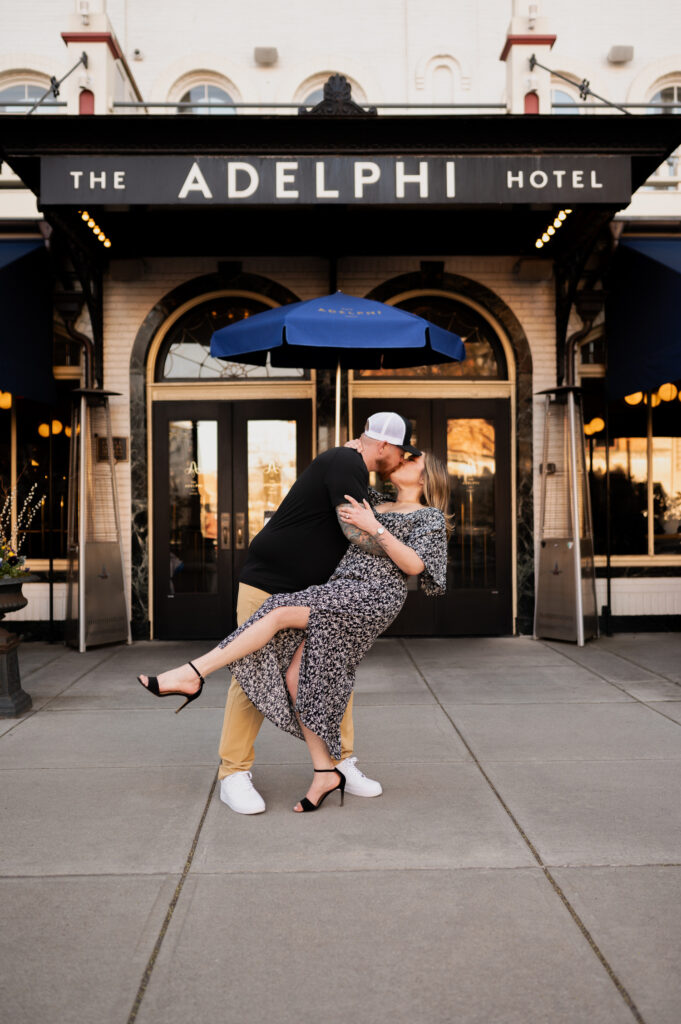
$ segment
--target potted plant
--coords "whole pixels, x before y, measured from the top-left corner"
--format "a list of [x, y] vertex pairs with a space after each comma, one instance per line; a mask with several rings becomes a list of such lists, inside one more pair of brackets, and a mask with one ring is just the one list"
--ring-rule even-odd
[[[0, 512], [0, 620], [7, 614], [25, 607], [28, 599], [22, 593], [22, 584], [39, 579], [25, 566], [25, 558], [20, 551], [27, 530], [44, 498], [35, 498], [37, 485], [33, 484], [22, 506], [15, 524], [11, 522], [14, 492], [9, 493]], [[21, 689], [17, 654], [17, 650], [20, 640], [14, 634], [0, 628], [0, 716], [17, 716], [31, 707], [31, 697]]]

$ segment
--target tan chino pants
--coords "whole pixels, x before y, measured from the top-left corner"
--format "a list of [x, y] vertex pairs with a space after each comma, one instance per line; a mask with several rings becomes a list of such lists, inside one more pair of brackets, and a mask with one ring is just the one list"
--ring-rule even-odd
[[[220, 764], [218, 775], [220, 779], [237, 772], [251, 770], [255, 757], [254, 744], [264, 716], [250, 701], [236, 680], [232, 679], [228, 693], [219, 748]], [[241, 626], [271, 594], [243, 583], [239, 585], [237, 605], [237, 624]], [[352, 716], [353, 694], [351, 694], [341, 725], [341, 760], [352, 755], [354, 744], [354, 726]]]

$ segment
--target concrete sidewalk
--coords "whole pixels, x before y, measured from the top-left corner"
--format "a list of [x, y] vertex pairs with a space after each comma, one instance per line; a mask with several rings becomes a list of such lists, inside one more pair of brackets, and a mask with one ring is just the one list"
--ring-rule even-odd
[[385, 787], [379, 799], [329, 799], [317, 815], [296, 816], [290, 807], [306, 790], [310, 773], [303, 745], [266, 724], [258, 741], [255, 780], [269, 806], [265, 816], [239, 817], [220, 803], [213, 781], [227, 678], [211, 678], [200, 701], [175, 717], [176, 700], [154, 701], [134, 682], [137, 671], [155, 672], [197, 654], [204, 645], [145, 643], [78, 654], [56, 645], [26, 644], [21, 649], [23, 687], [33, 696], [34, 710], [18, 720], [0, 720], [0, 904], [3, 908], [0, 1017], [9, 1024], [341, 1024], [631, 1024], [680, 1024], [681, 1004], [681, 637], [678, 633], [605, 638], [583, 648], [525, 638], [380, 641], [360, 669], [355, 712], [359, 764]]

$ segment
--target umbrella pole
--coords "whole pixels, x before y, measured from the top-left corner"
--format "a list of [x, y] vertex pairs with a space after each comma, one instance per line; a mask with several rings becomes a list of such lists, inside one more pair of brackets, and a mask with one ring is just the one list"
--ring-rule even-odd
[[336, 374], [335, 403], [335, 447], [340, 446], [341, 403], [341, 364], [339, 359], [337, 363]]

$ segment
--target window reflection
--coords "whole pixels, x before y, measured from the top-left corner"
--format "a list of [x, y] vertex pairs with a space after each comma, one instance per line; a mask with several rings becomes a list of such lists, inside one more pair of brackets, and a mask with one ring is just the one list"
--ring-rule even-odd
[[248, 488], [248, 543], [276, 510], [296, 479], [297, 457], [297, 425], [295, 420], [249, 420], [247, 432]]
[[169, 512], [170, 520], [169, 595], [193, 593], [217, 593], [217, 518], [218, 500], [217, 421], [185, 420], [169, 422]]
[[452, 509], [455, 515], [456, 530], [450, 541], [450, 562], [453, 586], [466, 588], [483, 588], [494, 586], [496, 581], [496, 542], [494, 488], [496, 468], [495, 461], [495, 431], [493, 422], [488, 419], [447, 419], [447, 465], [451, 483]]
[[470, 307], [447, 296], [425, 294], [412, 297], [396, 303], [397, 307], [408, 311], [460, 336], [465, 343], [466, 357], [462, 362], [452, 362], [433, 365], [402, 368], [369, 369], [356, 371], [357, 378], [406, 378], [435, 379], [446, 378], [473, 379], [484, 378], [507, 379], [507, 372], [503, 353], [495, 331], [487, 320]]

